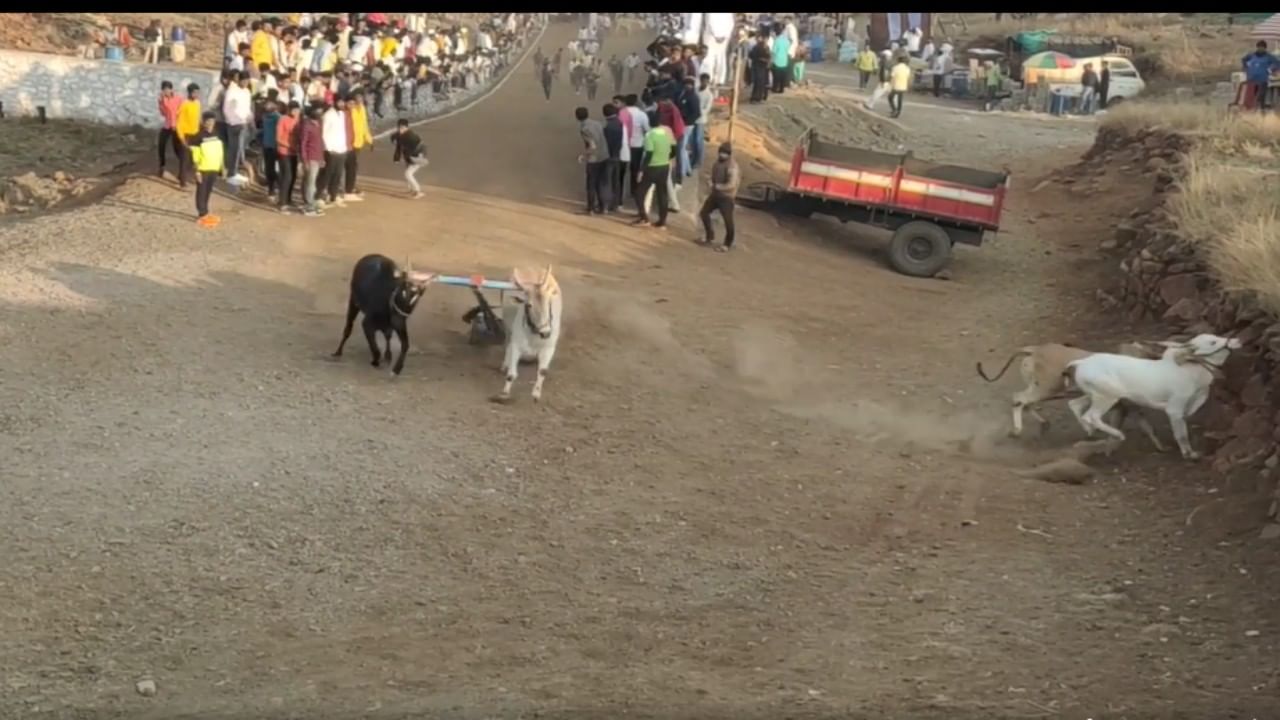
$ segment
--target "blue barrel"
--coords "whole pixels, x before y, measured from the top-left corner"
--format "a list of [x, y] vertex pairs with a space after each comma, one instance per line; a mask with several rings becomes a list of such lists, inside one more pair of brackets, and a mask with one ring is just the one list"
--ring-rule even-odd
[[970, 77], [968, 71], [956, 71], [951, 74], [950, 81], [950, 90], [953, 97], [960, 98], [964, 98], [969, 95], [970, 85]]
[[1051, 115], [1062, 115], [1066, 113], [1070, 99], [1067, 95], [1059, 91], [1053, 91], [1050, 96], [1049, 111]]
[[185, 28], [175, 25], [172, 29], [170, 38], [172, 43], [185, 43], [186, 37], [186, 33]]
[[815, 33], [808, 38], [810, 47], [810, 62], [817, 63], [823, 62], [825, 48], [826, 42], [825, 35], [819, 33]]
[[125, 58], [124, 50], [120, 47], [116, 46], [108, 46], [105, 48], [104, 59], [108, 61], [123, 62]]

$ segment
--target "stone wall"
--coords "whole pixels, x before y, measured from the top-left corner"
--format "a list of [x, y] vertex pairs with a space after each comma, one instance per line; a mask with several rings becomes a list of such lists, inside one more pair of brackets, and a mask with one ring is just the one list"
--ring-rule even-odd
[[[1215, 280], [1195, 244], [1182, 237], [1164, 209], [1165, 199], [1176, 192], [1185, 154], [1195, 142], [1177, 133], [1154, 129], [1133, 133], [1102, 127], [1093, 146], [1070, 174], [1076, 183], [1091, 183], [1109, 167], [1127, 166], [1147, 172], [1155, 179], [1153, 195], [1131, 211], [1130, 216], [1118, 226], [1113, 237], [1102, 239], [1099, 249], [1117, 259], [1122, 278], [1115, 288], [1097, 291], [1106, 308], [1126, 314], [1130, 320], [1160, 319], [1176, 333], [1193, 334], [1204, 332], [1236, 335], [1246, 347], [1233, 355], [1224, 367], [1224, 379], [1214, 383], [1211, 400], [1196, 418], [1204, 432], [1192, 440], [1211, 453], [1213, 470], [1220, 473], [1256, 472], [1261, 482], [1275, 483], [1280, 459], [1280, 319], [1261, 309], [1248, 295], [1225, 291]], [[1280, 509], [1280, 485], [1270, 511], [1273, 518]]]
[[152, 65], [85, 59], [65, 56], [0, 49], [0, 98], [6, 115], [37, 115], [37, 106], [44, 106], [49, 117], [92, 121], [112, 125], [139, 125], [145, 127], [159, 127], [161, 122], [156, 104], [161, 82], [169, 79], [180, 94], [187, 83], [196, 82], [206, 91], [217, 82], [218, 72], [169, 64]]

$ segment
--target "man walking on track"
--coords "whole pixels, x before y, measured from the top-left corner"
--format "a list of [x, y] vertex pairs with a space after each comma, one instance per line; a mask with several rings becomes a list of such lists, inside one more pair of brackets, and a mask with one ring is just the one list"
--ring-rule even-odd
[[426, 148], [419, 136], [410, 129], [408, 120], [403, 118], [398, 121], [396, 134], [394, 138], [394, 147], [393, 162], [405, 161], [406, 166], [404, 177], [414, 198], [423, 198], [420, 186], [416, 179], [416, 174], [420, 169], [428, 164]]
[[552, 83], [555, 76], [555, 71], [551, 60], [547, 59], [542, 62], [540, 73], [540, 79], [545, 98], [548, 102], [550, 100]]
[[717, 162], [712, 166], [711, 177], [712, 188], [700, 211], [700, 216], [705, 233], [700, 243], [707, 246], [714, 246], [714, 229], [711, 216], [716, 210], [721, 214], [725, 227], [725, 236], [724, 245], [714, 247], [717, 252], [726, 252], [732, 248], [735, 240], [734, 211], [736, 193], [740, 183], [740, 171], [736, 161], [732, 159], [732, 146], [728, 141], [719, 146]]

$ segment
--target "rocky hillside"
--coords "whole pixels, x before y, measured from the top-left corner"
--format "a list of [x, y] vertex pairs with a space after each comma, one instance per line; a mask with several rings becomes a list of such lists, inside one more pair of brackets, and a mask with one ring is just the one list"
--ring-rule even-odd
[[[1153, 194], [1117, 226], [1113, 236], [1100, 239], [1099, 249], [1117, 259], [1119, 272], [1112, 287], [1098, 290], [1098, 297], [1106, 308], [1126, 314], [1130, 320], [1159, 319], [1183, 335], [1204, 332], [1235, 335], [1245, 343], [1245, 350], [1235, 353], [1224, 368], [1225, 379], [1214, 384], [1213, 398], [1197, 418], [1204, 433], [1193, 439], [1212, 454], [1212, 468], [1219, 473], [1259, 473], [1260, 480], [1275, 483], [1280, 459], [1280, 322], [1255, 293], [1227, 289], [1215, 268], [1203, 238], [1196, 237], [1184, 226], [1185, 209], [1179, 207], [1179, 198], [1189, 183], [1189, 157], [1206, 138], [1183, 132], [1156, 127], [1137, 130], [1103, 126], [1094, 144], [1079, 163], [1058, 177], [1061, 182], [1084, 187], [1093, 192], [1106, 192], [1109, 171], [1119, 168], [1144, 172], [1153, 182]], [[1279, 502], [1272, 502], [1270, 513], [1275, 518]]]

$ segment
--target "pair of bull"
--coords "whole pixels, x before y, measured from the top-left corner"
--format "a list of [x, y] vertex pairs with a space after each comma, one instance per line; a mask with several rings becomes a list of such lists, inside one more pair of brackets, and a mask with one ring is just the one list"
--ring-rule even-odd
[[[1023, 409], [1030, 411], [1047, 430], [1048, 423], [1035, 408], [1041, 402], [1077, 395], [1067, 402], [1077, 420], [1090, 438], [1097, 430], [1121, 442], [1126, 437], [1119, 428], [1131, 407], [1142, 407], [1163, 411], [1169, 419], [1175, 439], [1184, 458], [1195, 459], [1200, 455], [1191, 447], [1186, 422], [1208, 399], [1213, 380], [1221, 375], [1221, 368], [1232, 351], [1242, 348], [1240, 339], [1203, 333], [1183, 342], [1170, 341], [1125, 343], [1117, 353], [1096, 353], [1063, 344], [1032, 345], [1017, 349], [994, 378], [987, 376], [978, 362], [978, 374], [990, 383], [1000, 378], [1016, 358], [1022, 358], [1020, 369], [1026, 387], [1012, 396], [1013, 436], [1021, 435]], [[1165, 449], [1148, 421], [1139, 415], [1140, 426], [1160, 452]]]
[[[436, 273], [413, 270], [409, 262], [402, 270], [390, 257], [372, 253], [360, 259], [353, 268], [346, 320], [341, 341], [333, 356], [340, 357], [353, 329], [356, 317], [363, 314], [362, 327], [371, 352], [373, 368], [391, 362], [391, 336], [394, 331], [401, 350], [390, 372], [395, 376], [402, 372], [409, 347], [407, 321], [428, 288], [438, 278]], [[509, 402], [520, 362], [537, 362], [537, 373], [532, 392], [534, 401], [541, 399], [543, 385], [557, 346], [561, 324], [562, 294], [549, 266], [540, 274], [513, 269], [512, 280], [522, 296], [517, 304], [503, 307], [507, 336], [502, 372], [505, 376], [505, 385], [494, 401]], [[380, 351], [377, 340], [378, 333], [384, 336], [385, 348]]]

